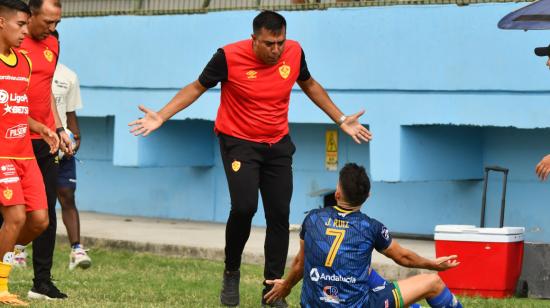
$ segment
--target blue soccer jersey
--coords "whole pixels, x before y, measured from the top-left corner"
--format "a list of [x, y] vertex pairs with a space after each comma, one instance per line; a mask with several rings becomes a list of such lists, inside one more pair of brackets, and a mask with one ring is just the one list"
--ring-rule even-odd
[[304, 241], [304, 274], [301, 299], [301, 307], [329, 307], [333, 306], [364, 307], [368, 306], [371, 293], [367, 284], [373, 249], [383, 251], [391, 245], [392, 238], [386, 227], [381, 223], [360, 212], [355, 212], [344, 210], [338, 207], [329, 207], [311, 211], [304, 220], [300, 236]]

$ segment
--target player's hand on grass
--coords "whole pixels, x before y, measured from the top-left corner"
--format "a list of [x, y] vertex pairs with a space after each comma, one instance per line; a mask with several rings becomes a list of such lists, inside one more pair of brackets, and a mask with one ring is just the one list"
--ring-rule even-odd
[[142, 105], [140, 105], [139, 108], [145, 114], [144, 117], [134, 121], [128, 124], [131, 128], [130, 132], [136, 136], [140, 135], [147, 136], [152, 132], [157, 129], [163, 124], [163, 120], [158, 113], [154, 111], [149, 109]]
[[369, 130], [367, 130], [364, 126], [360, 124], [358, 120], [365, 112], [364, 110], [350, 116], [347, 116], [343, 123], [339, 127], [346, 133], [351, 136], [356, 143], [361, 144], [361, 141], [368, 142], [372, 139], [372, 135]]
[[66, 131], [61, 131], [59, 134], [59, 138], [60, 142], [59, 146], [62, 152], [63, 151], [66, 155], [70, 156], [74, 155], [74, 150], [72, 144], [72, 142], [69, 136]]
[[284, 279], [276, 279], [274, 280], [266, 280], [266, 284], [270, 285], [274, 286], [273, 287], [269, 292], [264, 295], [264, 299], [265, 299], [267, 303], [271, 303], [279, 299], [283, 299], [285, 298], [290, 294], [291, 290], [287, 285]]
[[537, 175], [541, 181], [545, 181], [548, 177], [550, 173], [550, 155], [546, 155], [537, 165], [535, 170]]
[[433, 271], [434, 270], [439, 271], [443, 271], [452, 268], [456, 267], [461, 263], [456, 260], [457, 259], [457, 255], [453, 255], [449, 256], [446, 256], [438, 258], [434, 261]]
[[59, 148], [60, 141], [59, 138], [56, 133], [45, 126], [42, 125], [42, 128], [39, 133], [45, 142], [49, 145], [50, 149], [50, 153], [53, 154], [57, 152]]

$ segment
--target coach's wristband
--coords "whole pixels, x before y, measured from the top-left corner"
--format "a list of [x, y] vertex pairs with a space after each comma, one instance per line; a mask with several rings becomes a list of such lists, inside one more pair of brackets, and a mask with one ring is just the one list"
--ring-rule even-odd
[[61, 132], [65, 132], [65, 131], [64, 127], [60, 127], [56, 129], [56, 133], [59, 135]]
[[345, 121], [347, 117], [344, 115], [343, 115], [338, 119], [337, 123], [339, 126], [343, 124]]

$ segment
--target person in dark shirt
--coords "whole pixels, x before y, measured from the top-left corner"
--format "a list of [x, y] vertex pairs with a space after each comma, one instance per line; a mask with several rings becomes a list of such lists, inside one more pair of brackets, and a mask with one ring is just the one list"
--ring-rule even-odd
[[370, 194], [370, 181], [364, 168], [353, 163], [348, 163], [341, 170], [335, 194], [337, 205], [311, 211], [304, 220], [300, 234], [300, 249], [293, 262], [291, 270], [286, 279], [269, 280], [265, 282], [276, 286], [265, 295], [267, 303], [286, 297], [294, 286], [303, 278], [301, 301], [301, 307], [403, 307], [425, 298], [431, 307], [446, 308], [461, 308], [461, 304], [445, 285], [437, 274], [422, 274], [392, 283], [385, 283], [373, 289], [369, 282], [372, 253], [374, 249], [403, 266], [441, 271], [458, 266], [457, 255], [441, 257], [435, 260], [428, 260], [401, 246], [392, 237], [388, 229], [380, 222], [360, 212], [361, 207]]
[[[175, 114], [195, 102], [205, 91], [221, 82], [221, 100], [215, 123], [215, 131], [219, 138], [221, 156], [228, 183], [231, 200], [231, 209], [226, 228], [225, 267], [220, 298], [222, 305], [237, 306], [239, 302], [239, 288], [241, 256], [250, 233], [252, 219], [257, 209], [260, 191], [264, 207], [266, 222], [265, 258], [264, 279], [275, 279], [283, 276], [288, 250], [290, 202], [293, 188], [292, 167], [292, 157], [296, 149], [289, 134], [288, 111], [290, 96], [293, 87], [296, 82], [307, 96], [337, 124], [341, 129], [358, 143], [371, 141], [371, 133], [358, 121], [364, 111], [348, 116], [339, 110], [319, 83], [312, 78], [307, 66], [304, 53], [298, 42], [286, 39], [286, 21], [279, 13], [265, 10], [254, 19], [252, 38], [227, 45], [216, 52], [197, 80], [180, 90], [172, 100], [157, 113], [143, 106], [138, 107], [144, 112], [144, 117], [129, 124], [133, 134], [147, 136]], [[287, 307], [286, 301], [281, 300], [270, 303], [271, 307]], [[267, 293], [270, 287], [264, 284], [263, 294]], [[262, 306], [266, 304], [262, 295]]]

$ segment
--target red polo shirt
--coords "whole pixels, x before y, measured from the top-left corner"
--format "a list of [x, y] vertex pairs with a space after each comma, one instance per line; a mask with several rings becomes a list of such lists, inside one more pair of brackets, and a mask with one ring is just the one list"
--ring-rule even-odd
[[305, 80], [310, 78], [300, 45], [296, 41], [286, 40], [284, 50], [278, 62], [273, 65], [265, 64], [257, 58], [253, 50], [251, 39], [227, 45], [214, 56], [199, 79], [204, 87], [213, 87], [218, 81], [222, 81], [221, 92], [221, 101], [215, 124], [216, 132], [259, 143], [276, 143], [289, 132], [288, 125], [288, 109], [291, 90], [297, 79]]
[[[30, 58], [32, 65], [32, 75], [28, 92], [30, 111], [30, 117], [39, 122], [42, 123], [55, 132], [56, 127], [52, 109], [51, 98], [52, 94], [51, 86], [59, 54], [59, 42], [52, 34], [45, 39], [38, 42], [30, 37], [26, 37], [20, 47], [19, 50]], [[31, 139], [42, 139], [38, 133], [31, 132]]]

